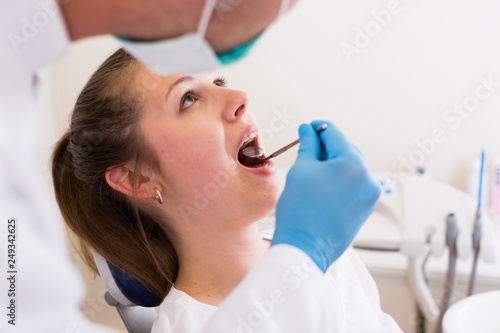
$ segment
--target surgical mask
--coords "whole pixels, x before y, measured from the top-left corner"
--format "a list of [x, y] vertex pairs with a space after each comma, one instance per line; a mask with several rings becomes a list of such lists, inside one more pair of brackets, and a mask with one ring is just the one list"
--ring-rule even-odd
[[[160, 75], [164, 75], [176, 73], [187, 73], [210, 72], [220, 65], [234, 62], [242, 58], [256, 42], [260, 35], [257, 36], [245, 44], [225, 53], [217, 55], [211, 46], [204, 38], [211, 17], [218, 0], [207, 0], [202, 12], [197, 31], [188, 33], [176, 38], [154, 42], [135, 42], [125, 37], [118, 37], [125, 50]], [[286, 12], [289, 6], [290, 0], [282, 0], [281, 7], [278, 14], [277, 19]]]

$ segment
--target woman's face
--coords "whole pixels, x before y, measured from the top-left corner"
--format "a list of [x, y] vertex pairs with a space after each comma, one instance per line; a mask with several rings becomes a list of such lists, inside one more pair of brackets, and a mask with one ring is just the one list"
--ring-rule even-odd
[[[277, 203], [281, 187], [277, 180], [275, 164], [271, 161], [262, 166], [246, 167], [238, 159], [238, 154], [246, 139], [258, 133], [255, 119], [248, 107], [248, 97], [246, 93], [225, 87], [224, 81], [215, 74], [158, 76], [141, 65], [137, 77], [146, 89], [140, 126], [147, 141], [157, 155], [160, 163], [162, 194], [165, 202], [161, 207], [166, 213], [168, 217], [176, 221], [239, 225], [254, 222], [270, 213]], [[259, 139], [257, 135], [251, 145], [259, 145]]]

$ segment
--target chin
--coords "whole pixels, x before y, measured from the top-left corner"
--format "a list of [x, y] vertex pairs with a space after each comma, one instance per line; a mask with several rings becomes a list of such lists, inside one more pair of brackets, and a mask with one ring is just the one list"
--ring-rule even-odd
[[[266, 217], [274, 211], [283, 188], [281, 184], [277, 181], [271, 182], [262, 182], [257, 185], [254, 181], [251, 187], [247, 185], [243, 191], [237, 194], [233, 193], [222, 200], [223, 205], [218, 205], [217, 211], [225, 214], [223, 218], [227, 218], [234, 221], [240, 221], [237, 223], [251, 224]], [[234, 205], [227, 205], [227, 203], [233, 201]], [[234, 217], [234, 219], [229, 218], [230, 216]]]
[[267, 216], [272, 213], [275, 209], [280, 195], [281, 191], [273, 191], [262, 196], [260, 201], [253, 204], [256, 207], [260, 207], [254, 211], [252, 215], [253, 215], [256, 221], [261, 219]]

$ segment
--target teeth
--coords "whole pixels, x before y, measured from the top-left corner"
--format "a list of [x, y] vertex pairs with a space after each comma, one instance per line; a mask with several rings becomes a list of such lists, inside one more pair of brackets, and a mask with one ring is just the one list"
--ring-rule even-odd
[[248, 136], [243, 143], [243, 145], [247, 144], [251, 141], [258, 135], [258, 131], [255, 131], [253, 132], [249, 135]]

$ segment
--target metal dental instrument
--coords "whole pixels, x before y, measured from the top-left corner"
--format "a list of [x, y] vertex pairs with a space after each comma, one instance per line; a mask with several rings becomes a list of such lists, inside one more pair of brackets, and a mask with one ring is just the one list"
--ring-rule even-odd
[[[256, 158], [262, 161], [266, 161], [272, 158], [276, 157], [280, 155], [292, 147], [300, 143], [300, 139], [298, 139], [278, 150], [267, 157], [265, 158], [261, 158], [264, 152], [263, 151], [260, 147], [252, 146], [247, 147], [243, 149], [242, 154], [248, 157], [252, 158]], [[324, 123], [316, 128], [316, 133], [319, 133], [328, 127], [329, 126], [325, 123]]]

